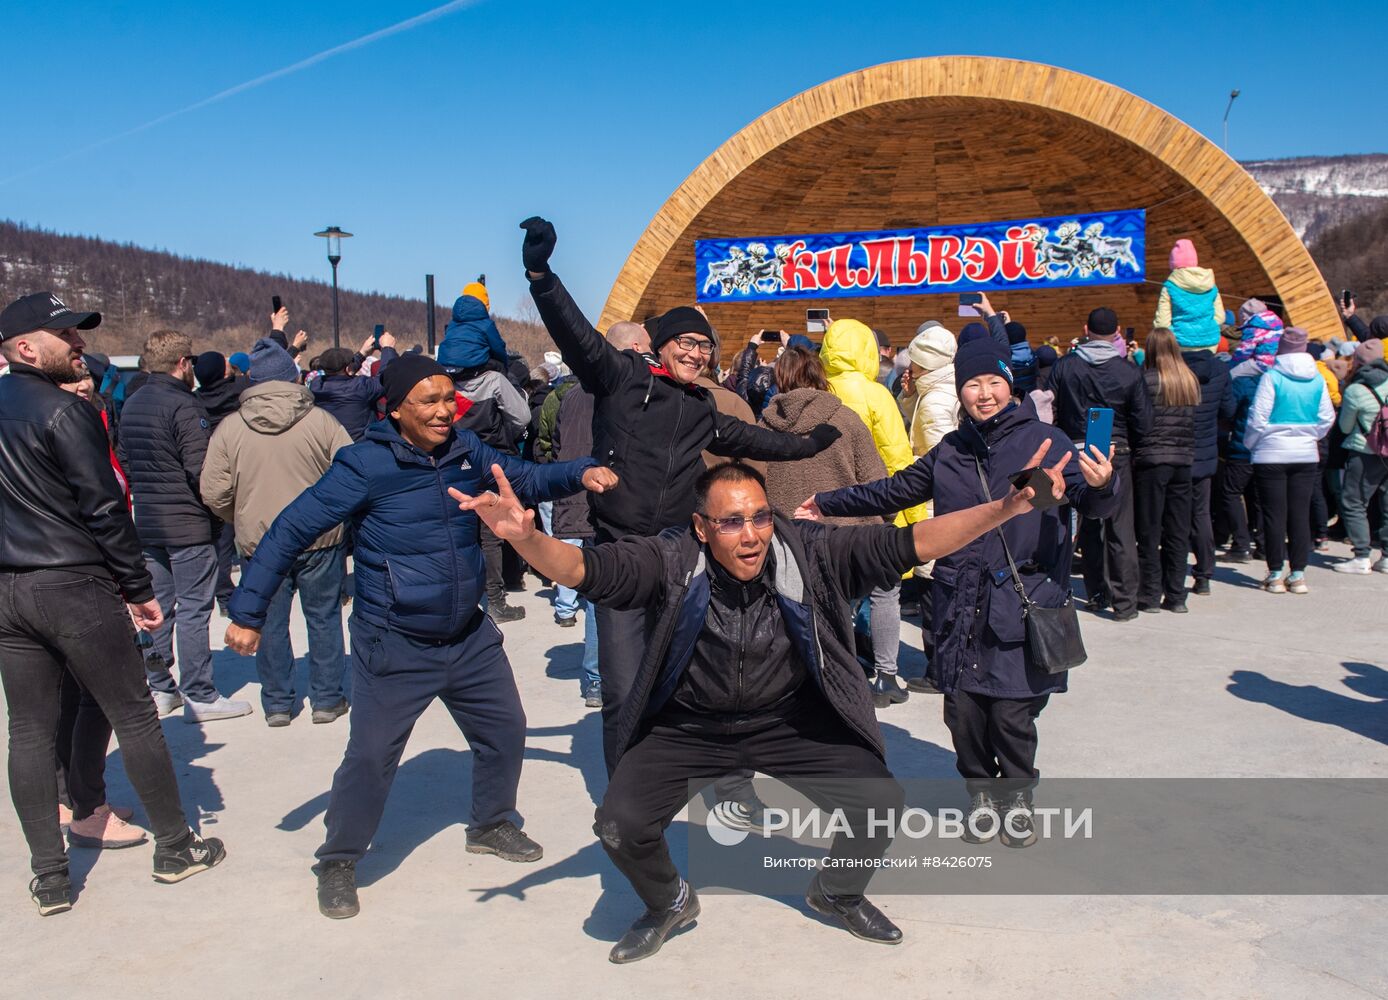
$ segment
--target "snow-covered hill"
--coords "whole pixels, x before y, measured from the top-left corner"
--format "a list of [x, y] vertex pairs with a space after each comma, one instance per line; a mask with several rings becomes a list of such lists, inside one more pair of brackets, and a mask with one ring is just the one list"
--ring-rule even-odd
[[1330, 157], [1300, 157], [1246, 162], [1242, 164], [1278, 205], [1305, 242], [1311, 245], [1325, 229], [1388, 204], [1388, 154], [1362, 154]]

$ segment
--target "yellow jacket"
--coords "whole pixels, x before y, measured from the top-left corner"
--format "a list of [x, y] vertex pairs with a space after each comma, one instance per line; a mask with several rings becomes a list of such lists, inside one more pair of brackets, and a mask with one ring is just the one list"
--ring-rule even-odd
[[[914, 462], [915, 458], [901, 413], [891, 392], [876, 380], [879, 368], [877, 341], [871, 329], [859, 321], [846, 319], [833, 321], [825, 335], [820, 353], [831, 391], [846, 406], [856, 412], [868, 427], [889, 475], [894, 475]], [[926, 509], [923, 503], [901, 512], [895, 521], [899, 526], [926, 518]]]
[[1316, 366], [1326, 385], [1332, 403], [1336, 408], [1341, 405], [1342, 398], [1339, 380], [1332, 370], [1323, 362], [1318, 360]]

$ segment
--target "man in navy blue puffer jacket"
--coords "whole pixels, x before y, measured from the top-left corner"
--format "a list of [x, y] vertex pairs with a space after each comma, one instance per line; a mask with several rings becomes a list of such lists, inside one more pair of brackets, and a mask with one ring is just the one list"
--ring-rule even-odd
[[459, 511], [447, 494], [450, 486], [474, 494], [492, 487], [491, 465], [500, 465], [529, 501], [548, 500], [587, 488], [599, 492], [617, 483], [615, 474], [587, 459], [539, 466], [501, 454], [453, 424], [456, 405], [453, 384], [441, 365], [425, 356], [406, 355], [383, 375], [389, 419], [372, 424], [362, 441], [339, 451], [325, 476], [278, 515], [254, 554], [231, 601], [227, 645], [246, 656], [255, 650], [270, 601], [297, 556], [333, 525], [348, 521], [355, 536], [356, 594], [349, 623], [353, 662], [351, 733], [343, 762], [336, 774], [326, 814], [327, 839], [318, 852], [319, 909], [330, 918], [352, 917], [358, 911], [354, 867], [376, 832], [393, 778], [413, 724], [436, 697], [443, 700], [474, 751], [472, 823], [467, 832], [467, 850], [515, 861], [537, 861], [543, 850], [512, 823], [524, 747], [525, 718], [498, 628], [480, 609], [484, 574], [477, 516]]

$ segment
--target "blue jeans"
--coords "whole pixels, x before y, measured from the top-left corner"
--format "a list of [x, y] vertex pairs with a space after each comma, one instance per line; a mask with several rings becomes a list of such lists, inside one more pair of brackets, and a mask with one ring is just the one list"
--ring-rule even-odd
[[345, 546], [339, 546], [306, 552], [299, 556], [283, 580], [268, 607], [256, 660], [257, 672], [262, 685], [261, 698], [265, 714], [291, 712], [297, 701], [294, 685], [294, 656], [290, 636], [290, 618], [294, 593], [297, 588], [307, 625], [309, 665], [309, 700], [314, 709], [325, 709], [336, 705], [344, 699], [343, 684], [345, 666], [340, 594], [345, 568]]
[[[599, 681], [598, 658], [598, 641], [596, 616], [590, 603], [584, 599], [574, 590], [556, 582], [555, 586], [557, 594], [555, 601], [556, 614], [565, 617], [576, 614], [581, 607], [584, 613], [585, 640], [582, 668], [584, 688]], [[583, 539], [561, 539], [567, 544], [583, 548]]]
[[[163, 662], [147, 666], [149, 685], [156, 692], [172, 693], [179, 689], [188, 700], [204, 703], [215, 701], [220, 695], [214, 685], [209, 636], [210, 618], [214, 607], [218, 559], [216, 547], [210, 543], [174, 548], [146, 546], [144, 557], [165, 622], [151, 633], [153, 648]], [[169, 669], [177, 663], [181, 669], [177, 686]], [[173, 654], [176, 629], [177, 657]]]
[[[556, 582], [555, 612], [557, 616], [568, 617], [576, 614], [582, 604], [586, 604], [574, 589], [565, 586]], [[567, 544], [583, 548], [583, 539], [560, 539]]]

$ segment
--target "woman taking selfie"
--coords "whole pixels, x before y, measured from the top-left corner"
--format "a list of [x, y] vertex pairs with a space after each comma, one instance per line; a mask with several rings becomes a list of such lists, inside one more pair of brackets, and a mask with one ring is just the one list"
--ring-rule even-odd
[[[1108, 517], [1117, 505], [1110, 455], [1079, 456], [1064, 433], [1035, 419], [1012, 399], [1013, 377], [1006, 349], [986, 337], [962, 345], [955, 359], [955, 381], [963, 411], [959, 428], [913, 464], [886, 480], [814, 495], [796, 513], [805, 517], [885, 514], [931, 500], [940, 515], [1006, 496], [1018, 473], [1027, 472], [1037, 489], [1036, 509], [935, 563], [932, 585], [934, 648], [927, 675], [944, 694], [944, 716], [971, 799], [967, 840], [989, 841], [1000, 829], [1005, 845], [1024, 848], [1036, 840], [1031, 819], [1031, 790], [1036, 783], [1037, 718], [1051, 695], [1067, 689], [1066, 663], [1082, 662], [1069, 582], [1073, 548], [1067, 502], [1087, 516]], [[1058, 639], [1070, 656], [1052, 657]]]

